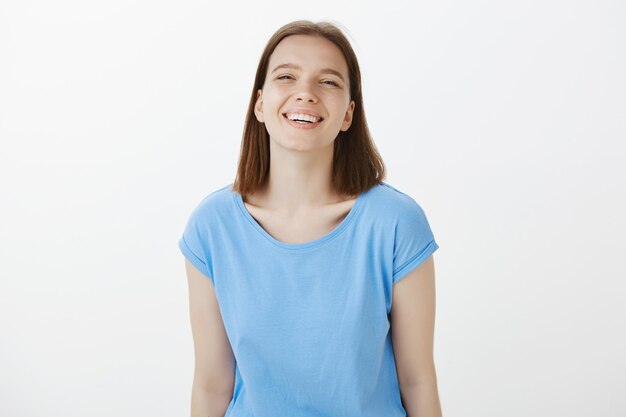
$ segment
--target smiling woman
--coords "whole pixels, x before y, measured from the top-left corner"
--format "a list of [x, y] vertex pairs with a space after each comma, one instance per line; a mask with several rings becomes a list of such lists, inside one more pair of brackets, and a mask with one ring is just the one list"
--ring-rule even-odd
[[385, 167], [368, 130], [363, 105], [360, 70], [353, 50], [342, 32], [333, 23], [298, 21], [283, 26], [270, 38], [259, 63], [244, 128], [239, 165], [235, 181], [207, 195], [192, 212], [178, 246], [186, 258], [192, 328], [196, 358], [192, 399], [192, 416], [261, 417], [291, 416], [408, 417], [441, 416], [432, 351], [434, 318], [434, 265], [432, 256], [438, 247], [423, 208], [412, 198], [384, 181]]

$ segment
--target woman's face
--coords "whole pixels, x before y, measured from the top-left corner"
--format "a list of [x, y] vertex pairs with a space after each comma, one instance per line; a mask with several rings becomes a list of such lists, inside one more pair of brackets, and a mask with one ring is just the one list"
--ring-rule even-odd
[[[278, 44], [270, 57], [265, 82], [262, 89], [258, 90], [255, 112], [258, 121], [264, 124], [272, 140], [284, 146], [305, 149], [317, 148], [332, 145], [340, 130], [345, 132], [350, 126], [355, 103], [350, 100], [348, 68], [345, 59], [337, 46], [324, 38], [305, 35], [292, 35], [284, 39]], [[317, 121], [312, 123], [287, 120], [287, 115], [309, 113], [317, 117]]]

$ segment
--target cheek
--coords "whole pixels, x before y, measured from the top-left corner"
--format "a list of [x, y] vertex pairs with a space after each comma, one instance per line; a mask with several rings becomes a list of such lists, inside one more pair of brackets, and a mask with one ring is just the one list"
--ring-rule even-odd
[[268, 101], [274, 101], [285, 94], [285, 92], [280, 89], [274, 88], [268, 88], [264, 91], [264, 95]]
[[265, 113], [274, 113], [279, 109], [281, 105], [279, 99], [275, 95], [271, 94], [266, 94], [264, 97], [262, 105], [263, 109]]

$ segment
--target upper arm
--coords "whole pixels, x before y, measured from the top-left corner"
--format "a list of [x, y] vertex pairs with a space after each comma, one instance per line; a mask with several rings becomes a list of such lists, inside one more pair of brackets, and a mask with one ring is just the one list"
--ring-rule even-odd
[[390, 315], [392, 339], [398, 377], [401, 388], [414, 386], [423, 381], [432, 381], [435, 377], [433, 350], [435, 315], [435, 284], [434, 261], [432, 255], [393, 286], [392, 302]]
[[225, 329], [211, 280], [185, 259], [185, 264], [189, 290], [189, 307], [195, 355], [194, 386], [213, 392], [227, 395], [232, 394], [234, 387], [234, 376], [235, 359]]

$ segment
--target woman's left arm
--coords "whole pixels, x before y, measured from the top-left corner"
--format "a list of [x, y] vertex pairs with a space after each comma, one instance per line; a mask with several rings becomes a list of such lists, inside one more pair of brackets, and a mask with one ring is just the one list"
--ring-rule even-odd
[[390, 316], [392, 339], [402, 402], [408, 417], [441, 417], [442, 413], [439, 399], [433, 353], [435, 314], [435, 277], [433, 256], [431, 256], [393, 286], [393, 295]]

